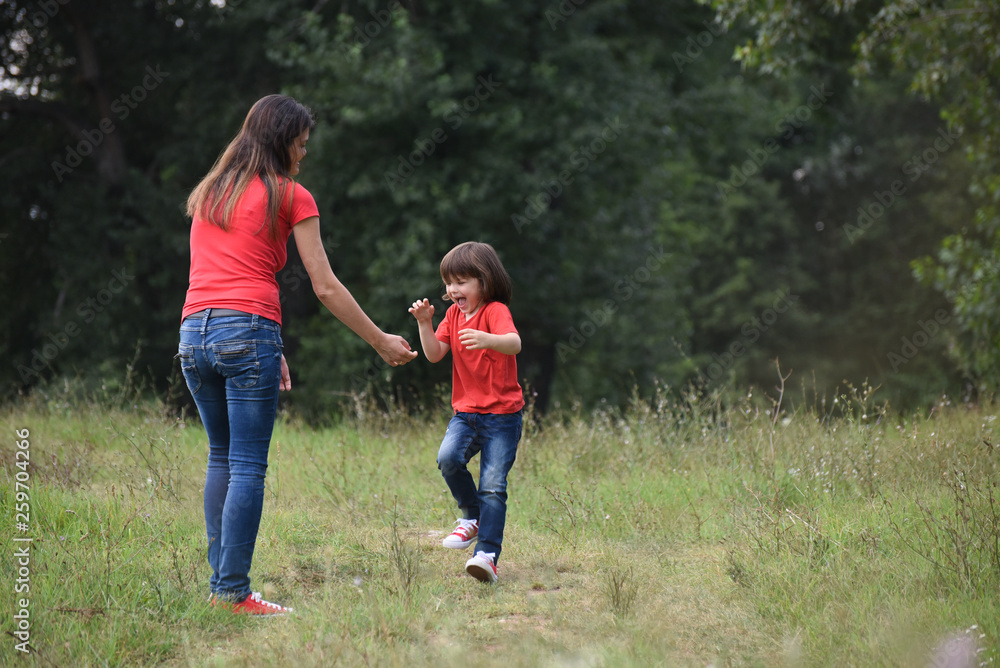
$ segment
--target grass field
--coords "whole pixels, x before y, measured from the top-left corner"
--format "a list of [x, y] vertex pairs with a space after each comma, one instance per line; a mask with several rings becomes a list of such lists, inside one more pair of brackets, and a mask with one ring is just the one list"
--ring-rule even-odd
[[457, 666], [495, 664], [510, 666], [975, 666], [992, 664], [1000, 649], [1000, 503], [995, 408], [940, 405], [924, 416], [898, 416], [879, 405], [866, 387], [804, 411], [775, 413], [749, 396], [729, 407], [710, 399], [636, 401], [626, 410], [564, 410], [529, 423], [511, 476], [507, 530], [498, 586], [483, 585], [464, 574], [465, 553], [439, 546], [458, 514], [433, 461], [448, 417], [444, 408], [430, 416], [386, 415], [362, 408], [338, 427], [316, 430], [283, 415], [272, 442], [264, 515], [251, 577], [255, 590], [297, 612], [280, 620], [239, 618], [209, 607], [201, 501], [207, 439], [197, 421], [168, 417], [157, 405], [70, 400], [55, 391], [3, 410], [0, 485], [4, 614], [0, 663], [48, 666]]

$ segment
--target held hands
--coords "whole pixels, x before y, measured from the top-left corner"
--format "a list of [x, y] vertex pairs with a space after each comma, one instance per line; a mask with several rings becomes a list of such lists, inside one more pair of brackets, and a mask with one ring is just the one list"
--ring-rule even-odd
[[412, 350], [406, 340], [400, 336], [388, 334], [384, 334], [379, 342], [373, 346], [384, 361], [392, 366], [400, 366], [414, 359], [418, 353]]
[[[411, 350], [407, 341], [400, 336], [384, 334], [383, 338], [375, 348], [384, 361], [392, 366], [400, 366], [414, 359], [418, 353]], [[285, 391], [290, 390], [292, 386], [289, 369], [283, 353], [281, 359], [281, 372], [279, 390]]]

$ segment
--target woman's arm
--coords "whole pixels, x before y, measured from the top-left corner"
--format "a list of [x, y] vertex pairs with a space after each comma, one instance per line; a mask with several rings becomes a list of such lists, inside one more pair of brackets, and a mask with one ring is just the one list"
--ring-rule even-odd
[[347, 289], [334, 274], [322, 242], [318, 217], [311, 217], [296, 224], [293, 229], [296, 245], [317, 297], [330, 312], [375, 349], [386, 362], [394, 366], [411, 361], [417, 354], [402, 337], [385, 333], [372, 322]]

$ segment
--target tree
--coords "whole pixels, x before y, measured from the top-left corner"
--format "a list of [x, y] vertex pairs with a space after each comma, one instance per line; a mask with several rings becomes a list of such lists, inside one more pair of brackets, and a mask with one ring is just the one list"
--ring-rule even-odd
[[[79, 374], [95, 385], [121, 374], [140, 343], [139, 369], [161, 383], [170, 375], [188, 268], [188, 224], [181, 205], [260, 95], [289, 92], [314, 109], [318, 119], [301, 177], [320, 205], [324, 239], [338, 275], [382, 328], [416, 337], [406, 306], [421, 295], [441, 307], [438, 261], [451, 246], [471, 238], [493, 243], [515, 279], [513, 312], [525, 345], [518, 367], [539, 403], [626, 401], [634, 389], [699, 382], [772, 383], [774, 356], [805, 374], [814, 368], [823, 386], [876, 372], [915, 395], [944, 377], [937, 355], [907, 358], [893, 371], [888, 356], [926, 320], [928, 289], [898, 280], [912, 258], [932, 251], [942, 230], [957, 231], [968, 207], [947, 199], [966, 172], [950, 150], [872, 225], [857, 213], [890, 191], [891, 177], [938, 130], [935, 106], [900, 98], [898, 78], [883, 74], [855, 87], [847, 68], [862, 22], [845, 10], [814, 30], [797, 74], [774, 79], [743, 70], [729, 57], [746, 32], [714, 21], [712, 8], [683, 0], [602, 0], [541, 4], [300, 0], [138, 0], [125, 8], [85, 0], [4, 4], [0, 54], [0, 174], [10, 186], [0, 196], [0, 269], [6, 283], [30, 286], [0, 293], [4, 385], [23, 391], [48, 378]], [[312, 416], [326, 416], [351, 391], [436, 402], [449, 378], [447, 364], [384, 369], [375, 353], [320, 308], [291, 243], [288, 267], [280, 274], [286, 350], [298, 388], [285, 400]]]
[[898, 72], [908, 78], [910, 91], [942, 105], [941, 116], [949, 126], [937, 144], [912, 157], [926, 171], [928, 159], [940, 154], [942, 146], [959, 136], [972, 168], [968, 191], [978, 207], [958, 232], [945, 238], [935, 259], [925, 257], [913, 264], [916, 275], [942, 292], [952, 304], [956, 337], [952, 351], [961, 369], [983, 390], [995, 391], [1000, 385], [1000, 300], [998, 276], [998, 215], [996, 204], [1000, 196], [1000, 164], [998, 158], [1000, 133], [1000, 6], [990, 0], [890, 0], [886, 2], [861, 2], [849, 0], [818, 4], [807, 0], [784, 0], [766, 3], [755, 0], [715, 0], [712, 4], [727, 24], [747, 21], [754, 26], [754, 38], [735, 53], [745, 65], [783, 74], [791, 68], [812, 68], [827, 60], [829, 40], [840, 37], [853, 48], [852, 56], [844, 61], [858, 82], [880, 72]]
[[6, 389], [22, 391], [46, 380], [77, 374], [95, 386], [121, 376], [140, 347], [139, 372], [161, 383], [170, 372], [186, 281], [188, 225], [180, 209], [188, 192], [238, 126], [254, 96], [272, 92], [280, 86], [279, 70], [245, 34], [266, 32], [277, 11], [264, 3], [248, 4], [239, 11], [199, 1], [130, 3], [128, 8], [84, 0], [27, 3], [11, 0], [0, 5], [3, 29], [0, 38], [0, 174], [7, 186], [0, 198], [4, 228], [0, 234], [0, 268], [5, 286], [24, 286], [0, 293], [0, 346], [8, 363], [0, 367], [0, 381]]
[[[415, 336], [415, 327], [405, 307], [416, 298], [441, 295], [438, 261], [454, 244], [474, 238], [494, 244], [516, 281], [512, 310], [525, 343], [519, 367], [544, 406], [551, 390], [562, 396], [626, 396], [633, 382], [624, 371], [634, 369], [650, 383], [654, 366], [684, 315], [674, 294], [687, 260], [675, 257], [658, 231], [658, 203], [668, 188], [661, 157], [678, 141], [660, 130], [669, 123], [672, 68], [659, 70], [653, 61], [669, 62], [657, 36], [640, 23], [671, 25], [678, 6], [597, 2], [582, 6], [428, 2], [415, 6], [363, 4], [303, 16], [301, 38], [273, 51], [278, 61], [303, 73], [306, 83], [289, 88], [291, 93], [309, 100], [323, 120], [314, 133], [313, 167], [302, 179], [318, 193], [337, 269], [380, 323]], [[331, 338], [320, 314], [304, 327], [297, 321], [290, 330], [301, 335], [301, 356], [322, 362], [306, 372], [312, 385], [331, 367], [356, 384], [384, 378], [378, 362], [350, 337]], [[396, 386], [425, 388], [448, 379], [447, 370], [411, 365], [391, 375]]]

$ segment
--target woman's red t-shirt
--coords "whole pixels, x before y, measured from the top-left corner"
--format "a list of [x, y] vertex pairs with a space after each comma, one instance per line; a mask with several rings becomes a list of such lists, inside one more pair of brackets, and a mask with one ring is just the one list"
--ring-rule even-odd
[[458, 331], [470, 328], [493, 334], [517, 333], [510, 311], [504, 303], [494, 301], [484, 304], [468, 321], [455, 303], [450, 306], [435, 333], [437, 339], [449, 345], [453, 361], [453, 380], [452, 403], [455, 412], [506, 414], [517, 413], [525, 404], [522, 389], [517, 380], [516, 356], [501, 353], [491, 349], [469, 350], [460, 343]]
[[280, 209], [277, 239], [272, 239], [266, 226], [267, 194], [263, 181], [258, 178], [251, 182], [235, 207], [228, 231], [196, 215], [192, 223], [190, 238], [191, 259], [188, 290], [181, 318], [208, 308], [228, 308], [259, 315], [281, 324], [281, 310], [276, 273], [284, 267], [287, 257], [287, 240], [295, 224], [318, 214], [318, 208], [312, 195], [298, 183], [286, 189], [285, 201]]

